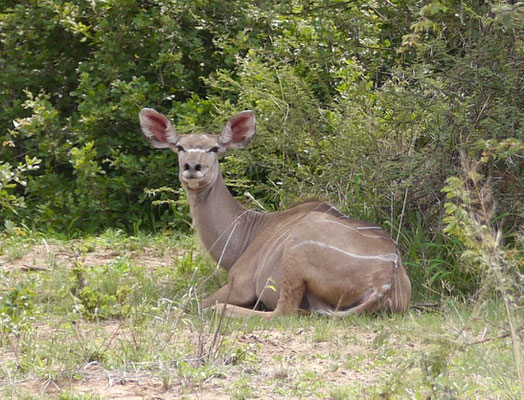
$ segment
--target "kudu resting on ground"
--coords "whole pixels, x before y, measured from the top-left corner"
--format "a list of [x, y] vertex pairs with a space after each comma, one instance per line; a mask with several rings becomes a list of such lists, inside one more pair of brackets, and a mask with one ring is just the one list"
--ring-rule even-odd
[[[250, 111], [241, 112], [229, 120], [220, 135], [195, 134], [179, 135], [166, 117], [152, 109], [143, 109], [140, 113], [141, 127], [147, 139], [157, 148], [169, 148], [178, 154], [180, 180], [187, 192], [192, 218], [204, 246], [219, 265], [229, 271], [228, 283], [204, 301], [204, 306], [234, 316], [258, 316], [266, 318], [309, 310], [335, 316], [377, 311], [402, 312], [408, 307], [411, 295], [411, 284], [402, 264], [400, 254], [394, 242], [379, 226], [347, 218], [329, 204], [322, 202], [308, 202], [283, 212], [265, 213], [244, 209], [232, 196], [225, 185], [218, 165], [218, 155], [230, 148], [244, 148], [255, 134], [255, 114]], [[253, 309], [257, 305], [263, 305], [267, 311]]]

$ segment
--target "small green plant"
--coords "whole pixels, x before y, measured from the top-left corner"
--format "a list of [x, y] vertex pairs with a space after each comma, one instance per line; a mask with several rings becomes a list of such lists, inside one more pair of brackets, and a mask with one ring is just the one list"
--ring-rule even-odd
[[328, 398], [331, 400], [343, 400], [348, 399], [350, 398], [350, 394], [353, 392], [351, 387], [343, 386], [337, 386], [337, 387], [330, 389], [328, 393]]
[[30, 330], [34, 321], [35, 321], [37, 312], [34, 301], [35, 294], [34, 287], [32, 283], [18, 285], [7, 292], [0, 293], [0, 334], [12, 333], [18, 336], [23, 332]]
[[102, 320], [121, 315], [119, 311], [115, 310], [116, 306], [116, 298], [114, 295], [102, 294], [90, 287], [84, 287], [76, 294], [80, 302], [78, 309], [85, 318], [96, 320]]
[[72, 283], [70, 291], [76, 301], [75, 310], [81, 314], [85, 318], [93, 320], [102, 320], [112, 318], [122, 317], [128, 314], [132, 309], [131, 299], [132, 293], [131, 287], [125, 283], [128, 274], [129, 264], [118, 259], [115, 263], [105, 266], [101, 266], [87, 269], [81, 265], [78, 261], [74, 261], [74, 267], [72, 271]]
[[447, 215], [444, 220], [447, 224], [445, 232], [456, 237], [463, 243], [465, 250], [461, 256], [465, 268], [471, 269], [481, 276], [481, 281], [479, 299], [483, 300], [491, 293], [495, 293], [501, 297], [504, 302], [512, 342], [516, 368], [519, 381], [524, 386], [524, 371], [520, 354], [521, 340], [517, 332], [518, 326], [515, 318], [524, 298], [523, 284], [524, 248], [524, 238], [521, 232], [516, 233], [515, 237], [505, 238], [502, 226], [502, 216], [496, 214], [496, 203], [493, 198], [493, 191], [490, 179], [480, 172], [487, 164], [500, 159], [507, 160], [524, 150], [524, 145], [521, 141], [511, 139], [501, 143], [491, 142], [480, 143], [483, 149], [480, 159], [474, 163], [462, 153], [463, 177], [450, 177], [443, 191], [447, 194], [448, 201], [445, 205]]
[[321, 319], [315, 322], [314, 327], [315, 333], [314, 340], [317, 342], [322, 342], [329, 341], [333, 336], [334, 327], [332, 323], [329, 319]]
[[215, 367], [209, 364], [199, 365], [195, 365], [191, 362], [180, 360], [177, 364], [178, 373], [182, 381], [187, 385], [197, 385], [214, 376], [217, 374], [220, 375], [219, 370]]
[[[25, 201], [24, 197], [19, 195], [16, 189], [19, 187], [26, 187], [28, 173], [39, 169], [41, 160], [35, 157], [32, 158], [26, 155], [24, 161], [15, 166], [12, 165], [3, 161], [0, 161], [0, 217], [8, 218], [18, 214], [18, 211], [25, 206]], [[9, 220], [5, 219], [5, 228], [9, 228]], [[13, 145], [11, 141], [9, 145]]]
[[231, 398], [235, 400], [245, 400], [249, 399], [253, 397], [253, 388], [251, 380], [251, 376], [243, 375], [233, 383], [233, 389], [231, 394]]
[[73, 391], [62, 391], [58, 397], [57, 400], [103, 400], [104, 398], [103, 396], [92, 394], [86, 393], [88, 394], [78, 394]]

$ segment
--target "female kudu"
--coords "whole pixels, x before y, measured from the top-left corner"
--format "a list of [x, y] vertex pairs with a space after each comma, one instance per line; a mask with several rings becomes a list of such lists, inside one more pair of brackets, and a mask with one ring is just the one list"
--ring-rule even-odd
[[[218, 156], [230, 148], [244, 148], [255, 135], [256, 116], [250, 111], [241, 112], [230, 119], [220, 135], [197, 134], [179, 135], [166, 117], [152, 109], [143, 109], [139, 116], [142, 129], [147, 139], [157, 148], [169, 148], [178, 154], [180, 180], [186, 191], [194, 224], [205, 247], [220, 266], [228, 270], [228, 283], [204, 301], [204, 306], [234, 316], [259, 316], [265, 318], [311, 310], [334, 316], [376, 311], [401, 312], [407, 309], [411, 295], [411, 284], [402, 264], [399, 251], [389, 235], [376, 225], [348, 218], [329, 204], [322, 202], [309, 202], [282, 212], [266, 213], [244, 209], [232, 196], [225, 185], [219, 167]], [[268, 311], [253, 310], [255, 305], [263, 305]]]

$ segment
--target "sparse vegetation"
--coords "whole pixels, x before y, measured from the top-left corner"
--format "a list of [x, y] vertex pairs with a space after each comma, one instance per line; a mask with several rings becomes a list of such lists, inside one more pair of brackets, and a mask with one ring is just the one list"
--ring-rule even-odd
[[[503, 399], [519, 397], [518, 373], [503, 301], [491, 298], [474, 307], [452, 299], [444, 301], [438, 310], [424, 311], [411, 310], [403, 315], [358, 316], [339, 320], [314, 315], [265, 321], [257, 320], [222, 320], [219, 316], [202, 314], [199, 304], [203, 292], [218, 287], [226, 277], [212, 274], [214, 266], [198, 250], [191, 238], [129, 237], [108, 232], [103, 236], [67, 241], [46, 239], [49, 253], [38, 269], [27, 269], [42, 245], [42, 237], [32, 240], [23, 256], [15, 260], [7, 259], [8, 247], [4, 247], [0, 259], [2, 279], [0, 289], [0, 377], [3, 397], [15, 399], [30, 398], [109, 398], [139, 394], [143, 387], [163, 398], [214, 398], [220, 395], [240, 399], [261, 397], [294, 398], [439, 398], [444, 395], [462, 399], [484, 398]], [[522, 315], [515, 314], [516, 337], [522, 336]], [[17, 246], [17, 241], [11, 237], [9, 246]], [[88, 287], [89, 296], [78, 295]]]
[[[397, 0], [225, 1], [163, 0], [61, 1], [4, 0], [0, 12], [0, 358], [0, 397], [10, 399], [105, 399], [139, 395], [162, 398], [231, 398], [432, 399], [520, 399], [524, 384], [524, 368], [522, 363], [524, 246], [523, 53], [523, 2], [500, 0]], [[140, 135], [137, 116], [141, 107], [154, 107], [171, 117], [181, 133], [219, 129], [227, 118], [246, 107], [256, 112], [259, 131], [248, 152], [231, 152], [222, 162], [227, 184], [245, 204], [271, 211], [310, 198], [327, 199], [351, 217], [373, 221], [388, 230], [399, 245], [413, 286], [413, 308], [403, 315], [360, 316], [337, 320], [315, 315], [266, 321], [232, 321], [201, 312], [201, 297], [219, 287], [225, 277], [203, 253], [191, 232], [187, 202], [178, 182], [175, 156], [151, 150]]]

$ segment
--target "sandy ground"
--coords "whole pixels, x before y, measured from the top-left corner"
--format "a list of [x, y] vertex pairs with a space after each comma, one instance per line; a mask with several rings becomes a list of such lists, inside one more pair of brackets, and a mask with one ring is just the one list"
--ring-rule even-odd
[[[353, 327], [345, 335], [358, 335], [360, 344], [339, 345], [340, 333], [328, 341], [318, 342], [314, 340], [315, 331], [302, 329], [292, 332], [279, 332], [257, 331], [247, 334], [235, 335], [235, 341], [246, 344], [250, 352], [256, 356], [256, 363], [242, 362], [236, 365], [218, 367], [219, 372], [198, 383], [180, 376], [176, 368], [170, 370], [167, 384], [158, 376], [142, 371], [133, 372], [105, 369], [99, 362], [90, 362], [77, 371], [78, 379], [56, 382], [37, 380], [31, 380], [19, 383], [30, 393], [44, 397], [58, 397], [65, 389], [76, 394], [87, 394], [98, 395], [103, 398], [133, 400], [143, 399], [152, 400], [163, 400], [184, 398], [217, 400], [235, 398], [274, 399], [298, 397], [278, 393], [277, 386], [288, 387], [315, 384], [304, 375], [323, 380], [323, 385], [316, 392], [315, 398], [328, 398], [329, 389], [350, 385], [359, 384], [365, 387], [372, 386], [377, 383], [377, 370], [366, 359], [370, 347], [377, 336], [376, 332], [363, 332], [359, 327]], [[235, 384], [242, 376], [249, 375], [250, 394], [246, 397], [239, 395]], [[359, 357], [363, 360], [357, 370], [349, 370], [339, 361]], [[116, 322], [106, 323], [106, 329], [110, 332], [116, 333], [115, 340], [126, 333], [119, 332], [121, 326]], [[337, 360], [332, 359], [333, 354], [337, 356]]]

